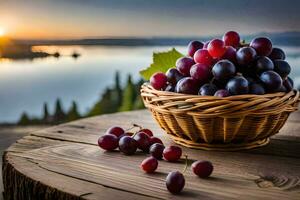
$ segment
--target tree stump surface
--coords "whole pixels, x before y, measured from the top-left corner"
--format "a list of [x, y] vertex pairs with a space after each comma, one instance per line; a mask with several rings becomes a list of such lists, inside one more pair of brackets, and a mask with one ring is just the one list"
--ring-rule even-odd
[[3, 169], [4, 198], [8, 200], [39, 199], [103, 199], [107, 200], [128, 199], [132, 200], [137, 199], [223, 199], [300, 199], [300, 112], [293, 113], [285, 125], [278, 134], [272, 137], [269, 145], [256, 149], [233, 152], [206, 151], [183, 148], [183, 154], [188, 154], [191, 163], [194, 160], [210, 160], [214, 166], [214, 171], [211, 177], [207, 179], [201, 179], [195, 176], [189, 167], [185, 173], [186, 185], [181, 195], [173, 195], [168, 192], [165, 185], [165, 179], [169, 171], [184, 169], [184, 158], [175, 164], [160, 160], [157, 172], [153, 174], [146, 174], [139, 167], [141, 161], [148, 156], [140, 152], [130, 157], [123, 155], [117, 151], [113, 152], [106, 152], [99, 148], [97, 144], [98, 137], [105, 133], [106, 129], [113, 125], [119, 125], [125, 128], [130, 127], [132, 123], [136, 123], [152, 130], [156, 136], [161, 137], [165, 145], [174, 144], [152, 118], [150, 112], [143, 110], [105, 115], [84, 119], [34, 132], [18, 141], [7, 149], [3, 157]]

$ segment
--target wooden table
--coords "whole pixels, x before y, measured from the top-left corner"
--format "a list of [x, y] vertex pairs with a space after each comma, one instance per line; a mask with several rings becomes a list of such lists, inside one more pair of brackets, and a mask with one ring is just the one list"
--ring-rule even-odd
[[151, 175], [143, 173], [138, 166], [146, 156], [140, 152], [133, 156], [126, 156], [117, 152], [105, 152], [97, 146], [97, 140], [100, 135], [104, 134], [105, 130], [112, 125], [118, 124], [124, 127], [130, 127], [130, 123], [136, 123], [153, 130], [155, 134], [163, 139], [166, 146], [172, 143], [154, 121], [147, 110], [129, 112], [107, 115], [84, 119], [35, 132], [19, 140], [8, 149], [3, 158], [3, 169], [4, 195], [5, 199], [103, 199], [107, 200], [130, 199], [222, 199], [300, 199], [300, 112], [294, 113], [279, 134], [273, 137], [271, 143], [265, 147], [251, 150], [236, 152], [217, 152], [187, 149], [183, 148], [184, 153], [192, 160], [204, 159], [209, 160], [214, 164], [215, 169], [211, 177], [205, 180], [200, 179], [193, 175], [189, 167], [185, 174], [186, 184], [183, 192], [179, 195], [172, 195], [165, 188], [165, 178], [168, 172], [182, 169], [184, 161], [176, 163], [169, 163], [161, 160], [156, 174]]

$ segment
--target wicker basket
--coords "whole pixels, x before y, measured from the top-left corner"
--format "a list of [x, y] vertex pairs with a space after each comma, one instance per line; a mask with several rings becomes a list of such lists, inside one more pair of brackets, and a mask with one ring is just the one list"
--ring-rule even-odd
[[193, 148], [209, 150], [226, 150], [231, 151], [243, 149], [249, 149], [265, 145], [269, 143], [269, 137], [277, 133], [282, 127], [286, 121], [290, 113], [298, 109], [299, 91], [294, 90], [288, 93], [277, 93], [261, 95], [241, 95], [222, 98], [211, 96], [202, 96], [181, 94], [156, 90], [148, 84], [144, 84], [141, 88], [141, 95], [145, 105], [152, 113], [154, 117], [162, 129], [166, 131], [176, 143]]

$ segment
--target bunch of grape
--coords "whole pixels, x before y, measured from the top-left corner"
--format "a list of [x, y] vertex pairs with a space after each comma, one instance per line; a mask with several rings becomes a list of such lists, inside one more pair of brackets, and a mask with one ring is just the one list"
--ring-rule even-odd
[[188, 46], [188, 56], [180, 58], [176, 61], [176, 68], [171, 68], [165, 73], [158, 72], [152, 75], [150, 79], [150, 83], [154, 89], [171, 92], [207, 96], [212, 96], [223, 97], [235, 95], [250, 94], [262, 95], [267, 93], [284, 92], [290, 92], [293, 88], [293, 80], [288, 76], [291, 70], [290, 65], [285, 60], [285, 54], [283, 50], [279, 48], [273, 47], [272, 42], [267, 37], [259, 37], [252, 40], [249, 45], [241, 43], [239, 33], [232, 31], [225, 33], [222, 39], [214, 39], [205, 43], [198, 41], [191, 41]]

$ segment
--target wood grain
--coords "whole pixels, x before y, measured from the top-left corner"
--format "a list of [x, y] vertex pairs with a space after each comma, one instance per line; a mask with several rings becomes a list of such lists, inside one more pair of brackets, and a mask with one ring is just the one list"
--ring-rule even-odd
[[274, 136], [268, 146], [257, 149], [237, 152], [215, 152], [183, 148], [183, 152], [189, 156], [189, 163], [201, 159], [210, 160], [214, 165], [215, 170], [211, 178], [206, 180], [200, 179], [193, 175], [190, 169], [185, 173], [186, 185], [182, 194], [178, 196], [172, 195], [165, 188], [165, 178], [168, 172], [183, 169], [183, 160], [177, 163], [169, 163], [161, 160], [156, 174], [150, 175], [143, 173], [139, 167], [140, 162], [147, 156], [139, 152], [133, 156], [124, 156], [117, 151], [113, 152], [103, 152], [97, 145], [97, 138], [104, 133], [106, 129], [117, 122], [124, 127], [129, 127], [134, 122], [150, 129], [168, 145], [173, 144], [152, 119], [149, 112], [143, 110], [141, 111], [129, 112], [93, 117], [49, 128], [35, 132], [19, 140], [8, 149], [3, 158], [4, 195], [5, 199], [118, 199], [259, 199], [300, 199], [300, 117], [299, 113], [292, 114], [291, 119], [286, 124], [278, 135]]

